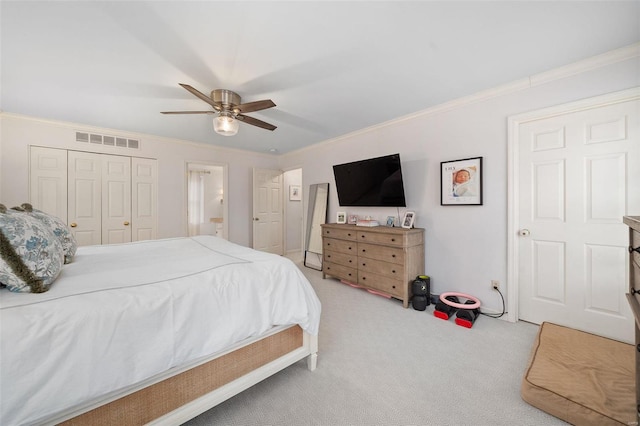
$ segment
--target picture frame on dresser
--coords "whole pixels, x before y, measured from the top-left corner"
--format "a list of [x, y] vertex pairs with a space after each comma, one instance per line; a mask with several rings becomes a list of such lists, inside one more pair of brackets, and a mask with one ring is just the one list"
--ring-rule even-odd
[[413, 227], [415, 219], [415, 212], [409, 211], [407, 211], [404, 215], [402, 223], [402, 228], [409, 229]]
[[341, 224], [346, 224], [347, 218], [346, 212], [337, 212], [336, 221], [336, 223]]

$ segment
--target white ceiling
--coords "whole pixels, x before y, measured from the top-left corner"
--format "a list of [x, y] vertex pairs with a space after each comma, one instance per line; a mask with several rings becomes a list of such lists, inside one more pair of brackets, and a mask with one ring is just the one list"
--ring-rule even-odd
[[[284, 153], [412, 113], [640, 41], [640, 2], [498, 1], [327, 2], [323, 1], [254, 2], [136, 1], [102, 2], [23, 2], [1, 1], [1, 88], [0, 107], [2, 111], [263, 152], [273, 148]], [[248, 115], [279, 126], [272, 132], [241, 123], [239, 134], [230, 138], [214, 134], [210, 115], [162, 115], [159, 111], [208, 110], [208, 105], [177, 85], [184, 82], [207, 94], [216, 87], [236, 91], [244, 102], [271, 98], [278, 106]]]

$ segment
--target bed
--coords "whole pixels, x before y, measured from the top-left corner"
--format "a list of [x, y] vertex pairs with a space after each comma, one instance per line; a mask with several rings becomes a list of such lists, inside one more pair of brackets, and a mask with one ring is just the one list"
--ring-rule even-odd
[[72, 263], [63, 266], [60, 275], [45, 293], [19, 293], [0, 288], [0, 424], [179, 424], [203, 412], [274, 373], [307, 357], [308, 369], [316, 369], [317, 341], [321, 305], [310, 284], [298, 268], [286, 258], [246, 248], [216, 237], [200, 236], [111, 245], [79, 247]]

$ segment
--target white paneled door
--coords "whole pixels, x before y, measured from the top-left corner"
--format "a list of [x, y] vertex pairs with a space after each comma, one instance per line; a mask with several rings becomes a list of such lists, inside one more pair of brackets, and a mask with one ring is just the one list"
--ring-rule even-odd
[[102, 164], [102, 244], [113, 244], [131, 242], [132, 238], [131, 229], [131, 157], [108, 155], [100, 155]]
[[30, 199], [34, 207], [56, 216], [67, 222], [80, 246], [102, 244], [122, 243], [156, 238], [157, 220], [157, 160], [125, 156], [94, 153], [32, 146], [30, 150]]
[[283, 254], [283, 217], [284, 213], [283, 206], [283, 176], [282, 171], [265, 169], [253, 169], [253, 248], [259, 250], [281, 255]]
[[131, 237], [133, 241], [156, 239], [157, 219], [157, 160], [153, 159], [131, 157], [131, 186], [132, 190], [131, 199]]
[[102, 244], [102, 163], [101, 156], [92, 153], [73, 151], [68, 151], [68, 222], [77, 241], [79, 246]]
[[587, 107], [571, 112], [519, 123], [517, 164], [518, 174], [518, 235], [517, 239], [519, 291], [518, 318], [535, 323], [549, 321], [626, 342], [634, 341], [632, 316], [624, 295], [628, 287], [628, 230], [621, 221], [625, 214], [640, 214], [640, 100]]

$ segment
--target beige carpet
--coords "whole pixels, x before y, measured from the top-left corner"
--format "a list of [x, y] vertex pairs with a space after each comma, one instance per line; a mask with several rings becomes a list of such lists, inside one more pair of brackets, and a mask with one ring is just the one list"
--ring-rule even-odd
[[403, 308], [400, 301], [384, 298], [344, 285], [333, 279], [322, 280], [321, 272], [300, 266], [313, 285], [323, 305], [319, 344], [318, 369], [314, 372], [307, 371], [305, 361], [301, 361], [190, 421], [188, 425], [433, 425], [566, 425], [562, 421], [524, 402], [519, 392], [522, 379], [539, 326], [521, 322], [515, 324], [482, 316], [468, 329], [434, 317], [432, 304], [424, 311]]

